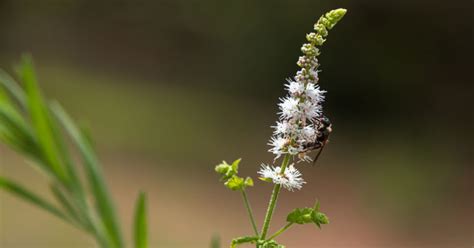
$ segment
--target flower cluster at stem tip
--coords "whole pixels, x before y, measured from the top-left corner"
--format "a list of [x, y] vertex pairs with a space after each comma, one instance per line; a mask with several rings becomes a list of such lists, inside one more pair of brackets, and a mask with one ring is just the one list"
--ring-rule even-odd
[[318, 47], [324, 44], [325, 38], [328, 34], [328, 30], [332, 29], [336, 24], [346, 13], [346, 9], [337, 9], [327, 13], [320, 18], [314, 26], [314, 31], [306, 35], [307, 42], [301, 48], [303, 55], [299, 57], [297, 64], [300, 68], [294, 77], [287, 80], [286, 88], [289, 94], [279, 102], [279, 120], [274, 127], [274, 133], [269, 143], [272, 147], [269, 151], [276, 155], [276, 159], [285, 154], [296, 155], [305, 160], [310, 160], [306, 154], [308, 146], [314, 143], [320, 134], [319, 129], [322, 125], [323, 111], [322, 104], [325, 98], [323, 94], [327, 93], [317, 85], [319, 80], [318, 73], [319, 64], [317, 58], [320, 53]]

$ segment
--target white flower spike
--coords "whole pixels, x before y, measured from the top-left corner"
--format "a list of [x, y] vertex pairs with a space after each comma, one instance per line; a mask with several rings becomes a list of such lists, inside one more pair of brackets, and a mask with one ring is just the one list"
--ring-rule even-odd
[[[300, 68], [294, 77], [286, 80], [285, 88], [288, 92], [287, 96], [281, 99], [281, 101], [278, 105], [280, 110], [278, 119], [273, 136], [269, 144], [273, 147], [269, 151], [273, 153], [276, 159], [285, 154], [296, 155], [302, 160], [308, 160], [306, 154], [314, 144], [318, 141], [318, 137], [322, 136], [321, 130], [325, 129], [323, 123], [324, 118], [322, 105], [326, 91], [320, 89], [318, 85], [319, 77], [318, 73], [319, 63], [317, 57], [319, 53], [317, 46], [321, 46], [324, 41], [323, 37], [327, 36], [327, 28], [332, 28], [332, 25], [326, 27], [318, 24], [316, 33], [307, 34], [307, 39], [309, 43], [304, 44], [301, 49], [304, 55], [299, 57], [297, 64]], [[339, 16], [330, 20], [337, 21], [341, 17]], [[329, 25], [324, 19], [320, 19]]]

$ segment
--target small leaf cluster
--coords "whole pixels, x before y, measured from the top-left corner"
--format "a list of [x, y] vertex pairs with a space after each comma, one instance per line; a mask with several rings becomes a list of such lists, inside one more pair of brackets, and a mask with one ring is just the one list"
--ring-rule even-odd
[[313, 223], [319, 228], [321, 228], [321, 225], [330, 223], [329, 222], [329, 220], [327, 216], [323, 213], [319, 211], [320, 207], [320, 205], [318, 201], [313, 208], [298, 208], [292, 211], [287, 217], [287, 222], [297, 224], [306, 224]]
[[267, 240], [263, 241], [261, 240], [257, 242], [258, 248], [285, 248], [285, 246], [283, 245], [278, 244], [275, 240]]
[[235, 248], [239, 245], [247, 243], [255, 244], [259, 248], [285, 248], [285, 246], [279, 244], [274, 240], [262, 240], [258, 238], [260, 237], [250, 236], [243, 236], [245, 237], [241, 237], [233, 239], [231, 243], [231, 248]]
[[238, 172], [239, 164], [241, 161], [241, 159], [237, 159], [231, 164], [229, 164], [225, 161], [215, 167], [215, 171], [219, 174], [221, 175], [221, 181], [223, 181], [225, 186], [230, 189], [235, 191], [239, 190], [243, 190], [247, 187], [250, 187], [254, 185], [253, 181], [250, 177], [244, 178], [238, 176]]

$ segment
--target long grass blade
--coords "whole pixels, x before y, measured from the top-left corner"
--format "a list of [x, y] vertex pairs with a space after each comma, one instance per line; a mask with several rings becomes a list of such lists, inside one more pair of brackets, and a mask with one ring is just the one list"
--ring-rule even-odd
[[61, 163], [61, 155], [58, 150], [57, 146], [51, 126], [51, 122], [48, 110], [45, 105], [38, 86], [32, 62], [30, 56], [24, 56], [22, 62], [21, 73], [23, 84], [24, 82], [27, 97], [28, 109], [35, 132], [36, 137], [42, 152], [49, 165], [57, 177], [67, 185], [69, 182], [69, 178], [67, 173]]
[[61, 190], [59, 185], [51, 185], [51, 191], [56, 199], [61, 205], [66, 212], [69, 217], [75, 220], [82, 225], [87, 226], [86, 222], [79, 211], [77, 209], [68, 197], [69, 196], [65, 195], [63, 191]]
[[148, 237], [147, 218], [146, 201], [146, 197], [145, 193], [142, 192], [137, 200], [136, 205], [135, 213], [134, 228], [134, 234], [135, 248], [147, 248], [148, 246]]
[[14, 98], [17, 102], [22, 108], [26, 108], [27, 104], [26, 96], [25, 94], [19, 85], [10, 75], [1, 69], [0, 70], [0, 84], [5, 90], [9, 92], [10, 95], [14, 97]]
[[219, 248], [221, 247], [220, 242], [220, 236], [216, 234], [214, 235], [213, 236], [211, 240], [211, 244], [210, 247], [213, 248]]
[[2, 188], [8, 192], [13, 194], [27, 202], [28, 202], [50, 213], [59, 218], [68, 222], [72, 221], [61, 211], [47, 201], [33, 193], [27, 190], [21, 186], [5, 178], [0, 177], [0, 188]]
[[69, 116], [58, 103], [53, 103], [51, 106], [52, 111], [58, 119], [77, 146], [83, 159], [85, 169], [95, 200], [97, 209], [102, 222], [106, 230], [113, 247], [122, 247], [124, 246], [115, 211], [99, 167], [98, 161], [89, 141], [76, 126]]

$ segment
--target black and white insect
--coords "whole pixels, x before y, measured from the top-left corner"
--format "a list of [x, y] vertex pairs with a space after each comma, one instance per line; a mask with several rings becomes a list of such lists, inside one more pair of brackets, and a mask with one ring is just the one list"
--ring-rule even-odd
[[318, 130], [318, 134], [316, 139], [314, 142], [306, 144], [304, 147], [304, 153], [313, 151], [314, 150], [319, 150], [313, 160], [313, 164], [315, 164], [323, 150], [325, 146], [328, 142], [330, 133], [332, 132], [332, 124], [329, 119], [328, 117], [324, 116], [320, 119]]

